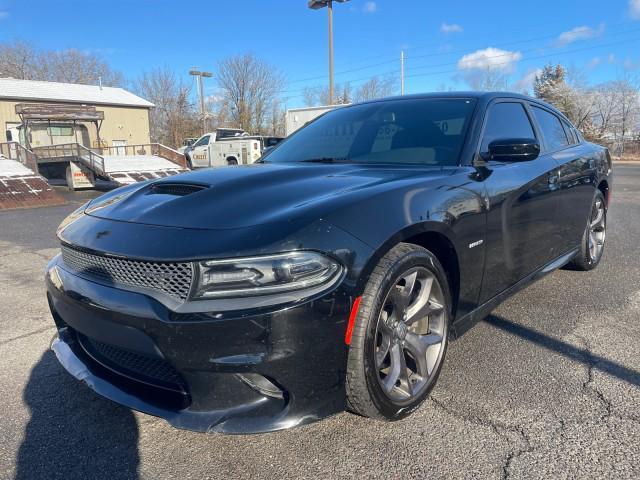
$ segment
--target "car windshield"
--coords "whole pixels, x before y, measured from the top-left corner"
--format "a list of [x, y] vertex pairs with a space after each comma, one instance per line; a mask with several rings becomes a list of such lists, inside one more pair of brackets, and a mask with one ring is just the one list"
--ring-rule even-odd
[[265, 162], [343, 162], [366, 163], [419, 164], [437, 166], [456, 165], [475, 104], [475, 100], [463, 98], [457, 99], [400, 99], [391, 101], [375, 102], [340, 108], [329, 112], [306, 126], [281, 143], [265, 158]]

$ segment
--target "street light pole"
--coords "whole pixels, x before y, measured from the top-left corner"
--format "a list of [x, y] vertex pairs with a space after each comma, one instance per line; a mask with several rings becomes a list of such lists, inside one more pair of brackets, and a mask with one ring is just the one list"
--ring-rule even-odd
[[190, 69], [189, 74], [196, 77], [198, 90], [199, 94], [200, 104], [200, 110], [202, 118], [202, 122], [203, 136], [207, 131], [206, 116], [204, 95], [203, 78], [209, 78], [213, 76], [212, 72], [200, 71], [195, 68], [191, 70]]
[[329, 104], [332, 105], [333, 104], [334, 92], [333, 64], [333, 25], [332, 4], [332, 0], [328, 0], [327, 6], [328, 8], [328, 18], [329, 40]]
[[401, 68], [401, 95], [404, 95], [404, 50], [401, 50], [400, 64]]
[[333, 104], [334, 90], [333, 67], [333, 11], [332, 7], [333, 1], [341, 3], [348, 1], [349, 0], [308, 0], [308, 7], [315, 10], [327, 7], [328, 9], [329, 51], [329, 105]]

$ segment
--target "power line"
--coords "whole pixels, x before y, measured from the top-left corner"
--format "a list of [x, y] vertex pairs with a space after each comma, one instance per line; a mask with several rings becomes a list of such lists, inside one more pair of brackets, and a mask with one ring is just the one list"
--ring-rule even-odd
[[[443, 56], [467, 53], [475, 48], [472, 47], [445, 52], [433, 52], [425, 54], [415, 55], [405, 55], [405, 60], [412, 59], [432, 57]], [[351, 73], [390, 64], [394, 64], [398, 62], [397, 58], [369, 64], [355, 68], [335, 72], [335, 76]], [[495, 48], [500, 48], [558, 37], [557, 33], [547, 35], [498, 44]], [[315, 80], [325, 79], [327, 75], [320, 75], [316, 76], [292, 80], [288, 82], [289, 84], [300, 83]], [[637, 32], [640, 28], [623, 31], [613, 31], [610, 35], [618, 36], [618, 35]], [[538, 47], [525, 50], [526, 51], [533, 51], [538, 50]], [[433, 66], [420, 66], [415, 68], [429, 68]], [[451, 63], [437, 65], [442, 66], [450, 65]], [[552, 47], [549, 45], [542, 48], [547, 48]], [[394, 69], [391, 73], [395, 72]], [[504, 55], [510, 55], [510, 53]]]
[[[518, 61], [520, 62], [524, 62], [546, 58], [553, 57], [557, 55], [562, 55], [586, 51], [622, 44], [631, 41], [640, 40], [640, 36], [636, 38], [626, 39], [621, 41], [581, 48], [569, 50], [559, 51], [549, 54], [540, 55], [526, 58]], [[436, 75], [447, 73], [452, 73], [460, 71], [459, 69], [437, 72], [431, 72], [408, 75], [406, 75], [406, 78], [410, 78], [423, 76]], [[513, 62], [508, 61], [506, 62], [501, 62], [488, 67], [500, 65], [506, 65]], [[485, 57], [488, 59], [498, 57], [497, 55], [493, 57]], [[457, 62], [455, 62], [447, 65], [457, 65]], [[445, 66], [444, 64], [438, 66]]]
[[[615, 42], [611, 42], [592, 46], [552, 52], [545, 54], [526, 58], [518, 61], [525, 62], [553, 57], [557, 55], [562, 55], [586, 51], [618, 45], [631, 41], [640, 40], [640, 37], [634, 37]], [[449, 73], [455, 73], [461, 71], [458, 69], [452, 69], [435, 72], [405, 74], [405, 79], [428, 76], [434, 76]], [[435, 68], [449, 66], [458, 65], [458, 61], [434, 65], [426, 65], [410, 68], [406, 68], [406, 70], [414, 70], [420, 68]], [[302, 96], [306, 88], [294, 90], [284, 90], [280, 93], [290, 93], [286, 98], [293, 98]], [[352, 83], [369, 80], [371, 76], [347, 80], [348, 83]], [[488, 60], [512, 55], [512, 53], [484, 57]], [[372, 76], [383, 76], [389, 74], [397, 73], [395, 69], [387, 72], [378, 73]], [[511, 60], [506, 62], [499, 62], [492, 65], [490, 67], [505, 65], [512, 63]], [[625, 32], [629, 33], [640, 29]], [[539, 50], [536, 48], [529, 51]]]

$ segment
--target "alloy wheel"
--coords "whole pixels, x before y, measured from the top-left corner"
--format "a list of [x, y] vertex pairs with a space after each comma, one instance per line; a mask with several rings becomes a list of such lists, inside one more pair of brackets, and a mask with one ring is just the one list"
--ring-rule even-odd
[[396, 403], [401, 404], [409, 403], [426, 389], [430, 379], [442, 360], [447, 334], [444, 296], [442, 288], [436, 277], [424, 267], [415, 267], [404, 273], [388, 293], [379, 316], [375, 336], [375, 366], [379, 383], [387, 397]]
[[588, 229], [588, 249], [590, 258], [592, 262], [597, 262], [602, 254], [606, 233], [606, 222], [605, 207], [602, 198], [596, 198], [593, 204]]

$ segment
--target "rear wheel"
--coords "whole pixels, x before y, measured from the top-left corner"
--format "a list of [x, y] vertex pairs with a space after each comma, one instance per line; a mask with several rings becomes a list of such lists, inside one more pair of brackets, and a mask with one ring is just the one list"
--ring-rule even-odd
[[426, 249], [411, 244], [400, 244], [384, 256], [371, 275], [362, 298], [358, 315], [355, 321], [348, 359], [347, 386], [348, 403], [351, 410], [362, 415], [383, 420], [396, 420], [407, 416], [421, 404], [434, 386], [442, 366], [448, 342], [450, 315], [450, 295], [445, 273], [437, 258]]
[[230, 157], [228, 158], [227, 159], [227, 163], [229, 166], [234, 165], [238, 165], [238, 162], [236, 158], [234, 157]]
[[598, 190], [595, 195], [593, 200], [591, 212], [583, 236], [581, 244], [580, 251], [568, 266], [574, 269], [584, 271], [588, 271], [594, 269], [599, 263], [602, 257], [606, 235], [606, 228], [607, 210], [604, 195]]

